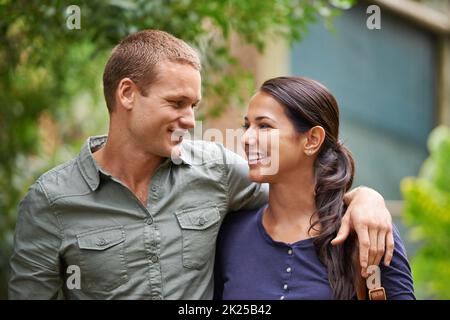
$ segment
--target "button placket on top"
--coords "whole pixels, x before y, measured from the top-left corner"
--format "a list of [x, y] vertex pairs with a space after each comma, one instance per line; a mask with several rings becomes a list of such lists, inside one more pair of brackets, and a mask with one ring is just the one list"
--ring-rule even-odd
[[283, 282], [281, 285], [281, 291], [280, 300], [284, 300], [288, 294], [289, 293], [288, 288], [289, 290], [289, 281], [293, 272], [293, 268], [291, 267], [293, 264], [293, 249], [291, 246], [287, 246], [287, 249], [283, 249], [285, 250], [287, 256], [286, 263], [285, 267], [283, 271], [284, 276], [281, 278], [283, 278]]
[[155, 215], [157, 206], [159, 189], [159, 183], [161, 179], [161, 172], [165, 169], [167, 169], [167, 165], [161, 165], [152, 178], [150, 183], [149, 194], [149, 200], [147, 204], [147, 209], [150, 215], [146, 220], [152, 219], [151, 223], [147, 223], [145, 235], [146, 241], [147, 256], [149, 268], [149, 280], [151, 295], [151, 299], [162, 299], [162, 276], [159, 258], [160, 254], [160, 234], [156, 224], [153, 218]]
[[[147, 259], [149, 262], [149, 283], [151, 294], [151, 299], [162, 299], [162, 276], [158, 257], [155, 264], [152, 259], [154, 256], [159, 254], [159, 250], [160, 236], [153, 219], [151, 209], [149, 202], [156, 203], [157, 199], [156, 192], [151, 192], [148, 198], [154, 201], [147, 201], [147, 205], [143, 204], [130, 189], [119, 180], [109, 175], [108, 176], [109, 178], [124, 187], [128, 191], [130, 195], [139, 205], [145, 213], [147, 217], [143, 220], [146, 224], [144, 227], [144, 236], [147, 255]], [[156, 180], [160, 175], [160, 167], [152, 180]], [[157, 191], [159, 190], [153, 186], [153, 182], [151, 182], [151, 188]]]

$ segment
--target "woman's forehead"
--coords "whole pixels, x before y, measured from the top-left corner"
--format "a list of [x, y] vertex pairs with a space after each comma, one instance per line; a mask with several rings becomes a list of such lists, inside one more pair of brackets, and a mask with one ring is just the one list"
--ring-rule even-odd
[[271, 95], [264, 92], [257, 92], [250, 100], [247, 112], [247, 118], [266, 117], [279, 117], [284, 116], [283, 106], [274, 98]]

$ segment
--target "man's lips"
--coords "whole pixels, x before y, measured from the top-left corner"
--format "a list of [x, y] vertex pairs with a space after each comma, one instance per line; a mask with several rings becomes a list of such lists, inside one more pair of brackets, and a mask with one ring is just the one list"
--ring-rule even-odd
[[182, 129], [170, 129], [168, 130], [171, 136], [171, 141], [174, 142], [180, 142], [183, 140], [183, 136], [187, 134], [188, 130]]

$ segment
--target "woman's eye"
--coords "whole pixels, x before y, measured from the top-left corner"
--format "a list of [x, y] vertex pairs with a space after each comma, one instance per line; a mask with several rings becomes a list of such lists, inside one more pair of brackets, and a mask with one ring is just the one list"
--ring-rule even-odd
[[269, 128], [271, 128], [271, 126], [267, 124], [261, 124], [258, 126], [262, 129]]
[[249, 126], [248, 124], [243, 124], [242, 127], [244, 130], [248, 130]]

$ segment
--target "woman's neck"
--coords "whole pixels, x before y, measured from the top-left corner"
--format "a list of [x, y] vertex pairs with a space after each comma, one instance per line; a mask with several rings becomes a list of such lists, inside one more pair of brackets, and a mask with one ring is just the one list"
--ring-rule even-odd
[[282, 178], [280, 182], [270, 184], [269, 195], [269, 204], [263, 216], [263, 224], [266, 230], [274, 240], [291, 243], [312, 237], [317, 235], [320, 226], [316, 225], [313, 230], [309, 230], [311, 225], [317, 218], [314, 192], [315, 186], [313, 169], [306, 171], [304, 169], [293, 172]]

